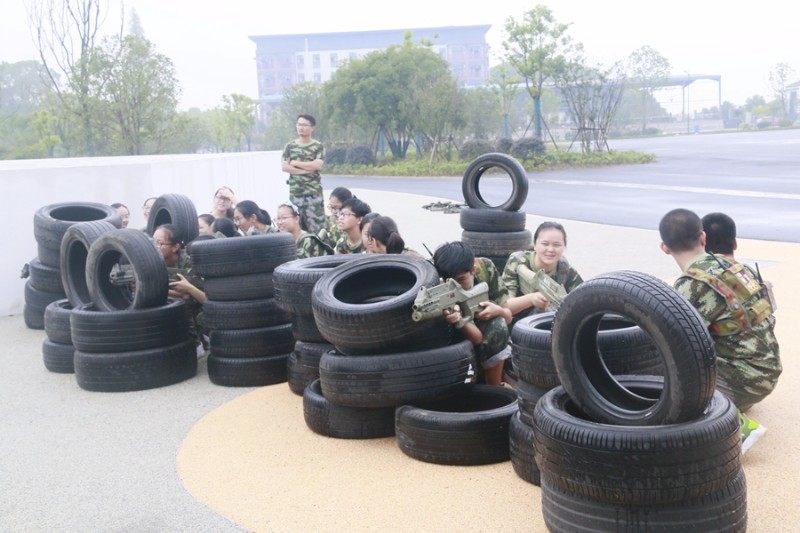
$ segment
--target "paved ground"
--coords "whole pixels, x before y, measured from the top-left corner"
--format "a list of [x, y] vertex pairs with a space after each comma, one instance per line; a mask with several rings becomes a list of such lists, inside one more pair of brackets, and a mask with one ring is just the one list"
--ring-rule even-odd
[[[301, 400], [284, 385], [250, 389], [231, 389], [210, 384], [203, 360], [197, 376], [183, 383], [154, 390], [117, 394], [94, 393], [81, 390], [72, 376], [47, 372], [41, 362], [41, 343], [45, 332], [26, 329], [21, 316], [0, 318], [0, 335], [6, 348], [0, 352], [0, 478], [0, 531], [387, 531], [543, 531], [539, 489], [517, 478], [509, 463], [476, 467], [453, 467], [425, 464], [402, 455], [393, 440], [347, 441], [320, 437], [304, 427]], [[786, 369], [775, 394], [753, 409], [751, 415], [769, 428], [767, 435], [743, 459], [748, 482], [749, 532], [791, 531], [800, 518], [800, 509], [792, 503], [800, 487], [796, 452], [798, 437], [797, 353], [800, 341], [792, 319], [800, 315], [800, 289], [793, 274], [800, 257], [800, 244], [741, 241], [739, 258], [759, 261], [763, 274], [775, 283], [778, 302], [778, 333]], [[564, 221], [569, 237], [568, 257], [585, 278], [611, 270], [636, 269], [667, 279], [676, 274], [674, 262], [658, 250], [657, 232]], [[357, 191], [376, 210], [394, 216], [410, 246], [420, 251], [459, 237], [458, 215], [434, 213], [418, 208], [430, 199], [412, 195]], [[529, 215], [528, 228], [533, 229], [542, 219]]]

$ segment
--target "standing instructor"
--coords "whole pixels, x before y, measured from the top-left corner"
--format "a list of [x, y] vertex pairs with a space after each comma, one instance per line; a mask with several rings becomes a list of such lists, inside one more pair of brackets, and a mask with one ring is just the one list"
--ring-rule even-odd
[[296, 127], [298, 138], [286, 144], [282, 156], [282, 171], [289, 173], [288, 183], [290, 200], [305, 216], [310, 234], [315, 234], [324, 227], [324, 205], [320, 171], [323, 165], [324, 157], [324, 147], [322, 143], [312, 138], [316, 123], [315, 118], [308, 114], [299, 114], [296, 121]]

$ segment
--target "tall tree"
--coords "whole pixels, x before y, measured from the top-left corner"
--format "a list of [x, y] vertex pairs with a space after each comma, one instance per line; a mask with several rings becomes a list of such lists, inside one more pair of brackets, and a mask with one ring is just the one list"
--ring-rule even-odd
[[648, 114], [648, 102], [654, 98], [654, 92], [663, 85], [670, 72], [670, 62], [656, 50], [649, 46], [645, 45], [632, 52], [628, 60], [628, 76], [632, 85], [639, 89], [641, 96], [642, 110], [642, 133], [644, 134], [647, 128]]
[[580, 51], [582, 47], [579, 43], [575, 43], [567, 33], [570, 24], [558, 23], [550, 9], [543, 5], [538, 5], [523, 15], [522, 21], [518, 21], [511, 17], [506, 21], [505, 28], [506, 37], [503, 43], [506, 60], [523, 79], [526, 89], [534, 104], [535, 135], [542, 138], [541, 98], [544, 84], [564, 67], [568, 56]]
[[[28, 0], [27, 7], [35, 43], [46, 74], [55, 90], [62, 107], [68, 109], [78, 117], [82, 128], [86, 154], [95, 155], [95, 144], [92, 119], [92, 108], [90, 52], [98, 44], [100, 37], [99, 32], [107, 14], [107, 0]], [[122, 37], [123, 25], [121, 20], [118, 36]]]
[[252, 149], [252, 136], [256, 115], [256, 105], [253, 99], [245, 95], [233, 93], [233, 94], [223, 96], [223, 110], [230, 129], [231, 134], [239, 151], [243, 151], [245, 146], [248, 152]]
[[791, 79], [795, 74], [794, 70], [786, 63], [780, 62], [773, 66], [769, 73], [769, 84], [774, 96], [779, 101], [782, 116], [786, 117], [788, 113], [787, 104], [787, 85], [791, 84]]
[[511, 137], [511, 128], [510, 126], [512, 119], [511, 115], [521, 79], [516, 71], [508, 64], [508, 63], [505, 62], [491, 69], [488, 82], [492, 90], [499, 100], [502, 113], [503, 137]]

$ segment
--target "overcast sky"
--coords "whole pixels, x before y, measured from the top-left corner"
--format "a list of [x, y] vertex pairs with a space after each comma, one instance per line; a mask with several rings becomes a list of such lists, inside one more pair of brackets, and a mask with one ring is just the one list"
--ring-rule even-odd
[[[255, 44], [247, 38], [252, 35], [353, 31], [480, 24], [493, 26], [487, 37], [493, 56], [491, 63], [495, 65], [502, 50], [503, 25], [510, 16], [520, 21], [525, 10], [533, 7], [536, 0], [448, 1], [414, 0], [393, 1], [335, 0], [307, 0], [300, 2], [237, 0], [125, 0], [125, 10], [136, 9], [147, 37], [155, 43], [158, 51], [173, 60], [182, 89], [181, 108], [210, 108], [220, 104], [222, 94], [241, 93], [256, 98]], [[800, 48], [791, 43], [795, 30], [790, 3], [768, 0], [759, 3], [711, 0], [674, 0], [667, 2], [639, 0], [543, 0], [559, 22], [572, 24], [568, 33], [583, 45], [591, 58], [606, 65], [624, 58], [641, 45], [650, 45], [669, 60], [674, 74], [717, 74], [722, 76], [722, 99], [738, 105], [754, 94], [772, 98], [768, 82], [769, 71], [778, 62], [788, 63], [800, 75]], [[37, 58], [28, 27], [25, 3], [32, 0], [3, 0], [0, 15], [0, 61], [11, 62]], [[690, 87], [691, 110], [717, 105], [717, 83], [698, 82]], [[119, 20], [118, 1], [111, 0], [114, 10], [104, 26], [111, 32]], [[660, 99], [680, 105], [680, 93], [662, 95]]]

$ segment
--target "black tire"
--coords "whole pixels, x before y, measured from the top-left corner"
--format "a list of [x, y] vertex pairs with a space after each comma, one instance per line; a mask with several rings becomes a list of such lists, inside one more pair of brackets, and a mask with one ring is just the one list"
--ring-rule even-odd
[[197, 370], [197, 357], [194, 339], [182, 343], [157, 349], [114, 353], [88, 353], [76, 350], [74, 359], [76, 380], [79, 386], [85, 390], [104, 392], [119, 392], [145, 390], [175, 384], [193, 377]]
[[499, 256], [487, 255], [482, 256], [491, 260], [494, 264], [497, 270], [502, 274], [509, 257], [510, 253], [506, 254], [500, 255]]
[[319, 380], [315, 380], [307, 386], [303, 393], [303, 411], [306, 424], [315, 433], [329, 437], [345, 439], [368, 439], [388, 437], [395, 435], [395, 411], [394, 407], [374, 408], [364, 408], [337, 406], [329, 402], [322, 394]]
[[44, 247], [40, 244], [37, 244], [37, 257], [42, 264], [54, 267], [60, 265], [60, 254], [59, 250], [52, 249]]
[[196, 241], [188, 248], [192, 259], [193, 274], [206, 278], [234, 276], [264, 272], [272, 272], [278, 265], [297, 259], [297, 250], [293, 235], [286, 233], [273, 233], [253, 236]]
[[217, 385], [229, 387], [254, 387], [270, 385], [287, 382], [287, 362], [288, 354], [273, 356], [242, 358], [226, 358], [218, 357], [212, 354], [208, 356], [207, 362], [210, 381]]
[[317, 281], [331, 270], [345, 263], [363, 258], [364, 256], [357, 254], [339, 254], [341, 255], [324, 256], [299, 259], [282, 264], [274, 270], [275, 299], [279, 307], [294, 315], [298, 314], [308, 316], [313, 316], [312, 301], [312, 292]]
[[165, 223], [175, 225], [178, 233], [175, 237], [178, 242], [186, 244], [197, 238], [198, 232], [197, 213], [194, 205], [190, 198], [184, 195], [171, 193], [159, 196], [152, 205], [147, 223], [147, 234], [152, 236], [157, 228]]
[[460, 213], [460, 225], [463, 230], [482, 232], [515, 232], [525, 230], [526, 226], [526, 213], [519, 211], [507, 211], [492, 209], [475, 209], [467, 207], [462, 207]]
[[[54, 251], [56, 255], [60, 253], [61, 241], [66, 231], [71, 225], [80, 222], [104, 220], [119, 228], [121, 224], [121, 219], [117, 210], [109, 205], [91, 202], [64, 202], [45, 206], [36, 211], [34, 215], [34, 234], [36, 241], [41, 247]], [[39, 260], [51, 267], [60, 267], [59, 259], [51, 262], [55, 255], [39, 253]]]
[[475, 465], [509, 461], [509, 430], [510, 418], [518, 410], [516, 392], [509, 388], [489, 385], [469, 385], [464, 388], [462, 393], [442, 400], [416, 405], [404, 405], [396, 409], [396, 434], [398, 446], [408, 456], [426, 462], [453, 465]]
[[134, 309], [123, 312], [98, 310], [94, 304], [82, 305], [73, 309], [70, 316], [72, 342], [78, 350], [88, 353], [118, 353], [147, 350], [153, 350], [186, 342], [191, 338], [190, 317], [187, 304], [184, 300], [170, 297], [165, 305], [147, 309]]
[[[465, 171], [462, 183], [462, 191], [465, 201], [469, 207], [477, 209], [496, 209], [510, 211], [516, 211], [520, 209], [527, 199], [529, 185], [527, 173], [522, 165], [514, 158], [504, 153], [487, 153], [476, 158], [471, 162]], [[480, 181], [486, 172], [494, 167], [506, 173], [511, 178], [513, 189], [510, 197], [502, 203], [492, 205], [485, 200], [480, 190]]]
[[518, 380], [515, 389], [518, 395], [518, 400], [520, 415], [524, 423], [532, 427], [534, 423], [534, 415], [536, 404], [550, 389], [542, 388], [528, 383], [522, 380]]
[[689, 533], [744, 533], [747, 528], [747, 495], [744, 471], [740, 470], [734, 480], [721, 490], [700, 498], [665, 504], [641, 505], [625, 505], [596, 501], [570, 493], [558, 487], [549, 476], [542, 475], [541, 484], [543, 518], [548, 530], [553, 533], [643, 532], [656, 533], [671, 533], [679, 531]]
[[68, 299], [61, 299], [50, 303], [45, 309], [44, 316], [44, 328], [48, 339], [54, 343], [72, 345], [70, 325], [70, 318], [72, 307]]
[[26, 325], [29, 329], [44, 329], [44, 315], [46, 307], [51, 303], [65, 298], [66, 295], [62, 292], [46, 292], [38, 290], [31, 285], [30, 280], [27, 280], [24, 287], [24, 317]]
[[203, 314], [204, 326], [210, 330], [236, 330], [253, 329], [288, 324], [290, 317], [278, 308], [273, 297], [255, 300], [237, 301], [235, 302], [208, 300], [203, 304]]
[[[89, 250], [86, 263], [87, 284], [91, 301], [97, 309], [104, 311], [113, 311], [133, 309], [143, 309], [162, 306], [166, 303], [168, 294], [168, 272], [162, 255], [151, 238], [142, 231], [131, 229], [116, 229], [102, 234], [95, 241]], [[113, 284], [110, 277], [113, 268], [121, 264], [129, 265], [133, 270], [135, 283], [122, 286]]]
[[319, 330], [316, 324], [314, 317], [300, 314], [295, 314], [291, 316], [292, 324], [292, 331], [296, 340], [305, 342], [330, 344]]
[[38, 258], [34, 258], [28, 263], [29, 271], [29, 279], [32, 286], [40, 291], [56, 293], [57, 292], [64, 292], [64, 286], [62, 282], [60, 268], [50, 266], [43, 264]]
[[[714, 392], [716, 376], [714, 343], [701, 317], [692, 305], [665, 282], [647, 274], [629, 271], [622, 271], [602, 275], [587, 281], [568, 294], [556, 315], [553, 327], [553, 357], [560, 380], [581, 410], [600, 422], [625, 425], [655, 425], [687, 422], [701, 416]], [[627, 390], [611, 373], [604, 363], [597, 342], [599, 324], [605, 313], [618, 314], [634, 322], [649, 336], [660, 355], [664, 369], [664, 388], [659, 399], [643, 398]]]
[[205, 278], [203, 288], [207, 298], [218, 301], [238, 301], [269, 298], [274, 297], [273, 274], [268, 272], [255, 272], [257, 273], [231, 276]]
[[[571, 493], [597, 501], [620, 504], [642, 505], [675, 502], [699, 498], [720, 490], [733, 481], [741, 466], [741, 439], [738, 415], [735, 406], [717, 391], [714, 395], [707, 410], [700, 416], [689, 422], [665, 425], [631, 426], [600, 424], [587, 418], [562, 387], [557, 387], [543, 396], [537, 404], [534, 422], [536, 460], [544, 478], [546, 474], [559, 486]], [[658, 397], [663, 386], [662, 377], [620, 377], [620, 380], [632, 391], [644, 397]]]
[[431, 287], [438, 284], [439, 276], [432, 264], [419, 257], [407, 255], [383, 255], [375, 254], [366, 256], [357, 261], [345, 263], [327, 273], [317, 281], [312, 294], [312, 306], [317, 327], [327, 341], [335, 345], [339, 351], [347, 355], [368, 354], [373, 355], [422, 350], [443, 346], [449, 343], [449, 327], [443, 318], [414, 322], [410, 316], [413, 302], [421, 287]]
[[516, 251], [529, 249], [532, 244], [532, 235], [529, 230], [525, 230], [510, 232], [469, 231], [465, 230], [462, 233], [462, 242], [468, 243], [476, 256], [487, 257], [498, 257], [507, 256]]
[[[604, 363], [612, 375], [642, 374], [647, 375], [663, 375], [663, 364], [656, 348], [649, 336], [632, 321], [617, 315], [605, 314], [598, 325], [597, 342]], [[561, 384], [552, 355], [552, 330], [554, 318], [554, 312], [545, 312], [522, 318], [515, 323], [511, 333], [512, 345], [512, 358], [518, 371], [519, 379], [547, 390]]]
[[89, 250], [95, 241], [102, 235], [117, 228], [105, 219], [100, 221], [80, 222], [73, 225], [67, 229], [61, 242], [60, 261], [60, 274], [64, 290], [73, 307], [91, 303], [91, 298], [88, 286], [86, 269]]
[[209, 336], [210, 353], [216, 357], [239, 358], [266, 357], [287, 354], [295, 349], [295, 340], [292, 334], [290, 323], [274, 326], [250, 329], [219, 330], [219, 329], [211, 330]]
[[510, 418], [509, 435], [510, 459], [514, 470], [517, 475], [524, 480], [534, 485], [540, 485], [540, 472], [535, 461], [534, 432], [533, 428], [522, 420], [520, 413], [517, 413]]
[[74, 354], [75, 350], [73, 345], [54, 342], [48, 339], [44, 339], [42, 343], [42, 348], [43, 362], [46, 369], [51, 372], [58, 373], [74, 373]]
[[305, 388], [313, 382], [319, 379], [319, 368], [305, 365], [299, 362], [296, 351], [288, 354], [287, 363], [287, 379], [288, 385], [291, 391], [296, 394], [302, 396]]
[[473, 345], [466, 340], [457, 344], [431, 350], [384, 355], [351, 357], [328, 352], [321, 357], [319, 365], [320, 382], [323, 394], [333, 404], [357, 407], [374, 407], [397, 406], [407, 403], [433, 400], [457, 394], [464, 388], [470, 363], [474, 355]]

